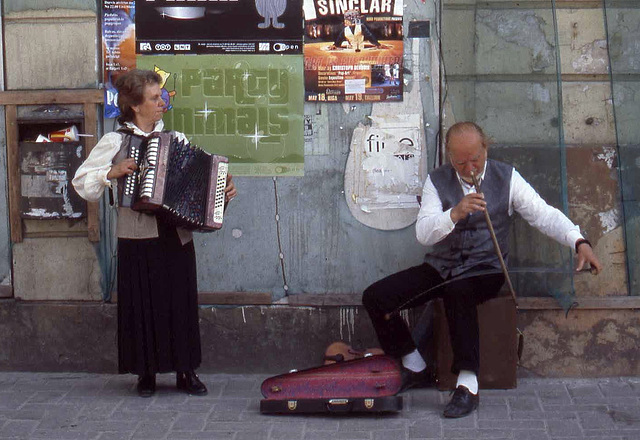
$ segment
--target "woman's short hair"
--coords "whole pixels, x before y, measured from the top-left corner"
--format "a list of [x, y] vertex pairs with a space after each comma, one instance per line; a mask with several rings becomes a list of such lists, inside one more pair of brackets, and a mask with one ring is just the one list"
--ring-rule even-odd
[[118, 106], [120, 110], [120, 115], [117, 121], [122, 124], [128, 121], [134, 121], [134, 113], [133, 107], [141, 104], [144, 100], [144, 90], [147, 85], [152, 84], [161, 84], [162, 79], [160, 75], [153, 71], [149, 70], [132, 69], [118, 77], [116, 81], [115, 86], [118, 92]]
[[451, 136], [463, 133], [474, 132], [481, 137], [484, 148], [488, 148], [490, 141], [489, 137], [485, 135], [484, 131], [480, 126], [473, 122], [469, 121], [462, 121], [464, 122], [459, 122], [451, 126], [448, 130], [445, 137], [445, 145], [448, 145]]

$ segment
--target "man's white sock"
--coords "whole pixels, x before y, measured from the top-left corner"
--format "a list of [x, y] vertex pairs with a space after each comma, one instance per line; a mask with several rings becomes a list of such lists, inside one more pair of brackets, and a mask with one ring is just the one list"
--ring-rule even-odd
[[472, 371], [468, 370], [461, 370], [458, 376], [456, 388], [461, 385], [467, 388], [472, 394], [477, 395], [478, 393], [478, 383], [476, 374]]
[[412, 352], [402, 357], [402, 363], [404, 367], [414, 372], [420, 372], [426, 368], [426, 363], [416, 348]]

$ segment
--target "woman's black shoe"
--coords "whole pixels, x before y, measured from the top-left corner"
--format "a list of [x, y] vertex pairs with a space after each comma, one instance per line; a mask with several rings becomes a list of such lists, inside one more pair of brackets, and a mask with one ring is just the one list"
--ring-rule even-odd
[[207, 395], [207, 389], [205, 385], [200, 381], [197, 375], [193, 370], [188, 372], [178, 372], [176, 375], [176, 384], [177, 388], [185, 391], [189, 394], [194, 395]]
[[156, 387], [156, 379], [154, 374], [150, 374], [148, 375], [138, 376], [137, 390], [138, 394], [142, 397], [151, 397], [155, 393]]

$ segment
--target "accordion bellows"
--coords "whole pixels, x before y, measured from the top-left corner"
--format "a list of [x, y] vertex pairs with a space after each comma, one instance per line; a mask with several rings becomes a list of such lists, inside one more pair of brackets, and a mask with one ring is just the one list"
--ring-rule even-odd
[[136, 211], [151, 212], [164, 217], [177, 226], [204, 231], [222, 228], [224, 208], [224, 193], [228, 169], [228, 160], [225, 156], [213, 155], [187, 142], [178, 140], [172, 133], [160, 133], [137, 145], [130, 144], [128, 156], [136, 159], [138, 170], [126, 179], [120, 206], [127, 206]]

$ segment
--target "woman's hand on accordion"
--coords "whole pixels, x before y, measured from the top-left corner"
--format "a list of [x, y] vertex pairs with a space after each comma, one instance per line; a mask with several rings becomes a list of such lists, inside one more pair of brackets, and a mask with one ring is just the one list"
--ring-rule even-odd
[[137, 168], [136, 162], [134, 158], [128, 158], [112, 166], [110, 170], [107, 175], [107, 179], [111, 179], [118, 178], [128, 175], [132, 175]]
[[229, 172], [229, 174], [227, 174], [227, 180], [225, 190], [225, 202], [229, 202], [230, 201], [237, 195], [237, 191], [235, 185], [232, 180], [232, 176]]

